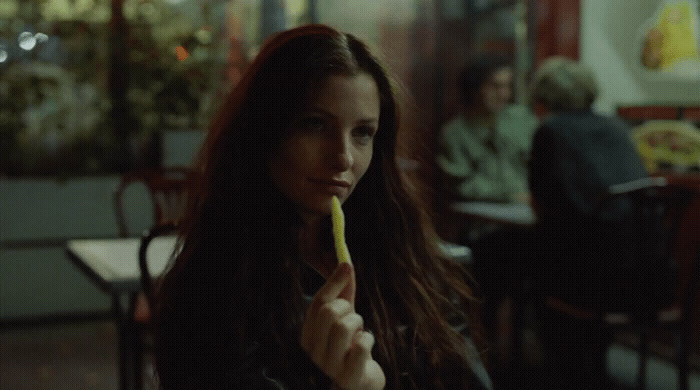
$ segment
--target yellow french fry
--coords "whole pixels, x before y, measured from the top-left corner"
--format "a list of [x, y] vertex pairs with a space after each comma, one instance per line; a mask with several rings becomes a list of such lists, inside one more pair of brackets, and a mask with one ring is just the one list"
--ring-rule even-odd
[[349, 252], [345, 239], [345, 221], [344, 214], [341, 207], [339, 199], [335, 196], [332, 197], [332, 212], [331, 216], [332, 220], [332, 227], [334, 240], [334, 244], [338, 261], [340, 263], [346, 262], [352, 264]]

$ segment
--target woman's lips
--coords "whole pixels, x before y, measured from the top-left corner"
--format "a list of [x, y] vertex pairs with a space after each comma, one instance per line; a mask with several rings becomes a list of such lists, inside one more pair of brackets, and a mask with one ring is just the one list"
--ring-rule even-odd
[[327, 179], [308, 179], [313, 183], [321, 187], [324, 191], [334, 195], [340, 196], [345, 194], [351, 187], [351, 183], [343, 180]]

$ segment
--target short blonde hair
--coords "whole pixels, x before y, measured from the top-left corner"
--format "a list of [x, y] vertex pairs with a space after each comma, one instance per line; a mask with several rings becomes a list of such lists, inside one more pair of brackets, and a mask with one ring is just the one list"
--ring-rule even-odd
[[588, 109], [596, 99], [598, 94], [597, 82], [592, 70], [588, 66], [566, 57], [554, 56], [545, 60], [535, 73], [532, 86], [532, 97], [534, 102], [543, 104], [552, 111], [563, 111]]

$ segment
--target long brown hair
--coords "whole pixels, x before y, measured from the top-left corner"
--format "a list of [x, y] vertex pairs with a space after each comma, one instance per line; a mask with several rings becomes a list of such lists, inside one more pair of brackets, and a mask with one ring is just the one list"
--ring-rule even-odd
[[[314, 92], [329, 75], [371, 74], [380, 93], [379, 129], [374, 142], [373, 157], [368, 170], [344, 205], [347, 222], [347, 240], [357, 274], [357, 310], [377, 339], [373, 355], [387, 373], [387, 388], [400, 388], [401, 384], [415, 380], [418, 353], [427, 357], [427, 378], [437, 387], [464, 388], [469, 371], [464, 340], [448, 323], [448, 315], [462, 315], [466, 321], [472, 298], [461, 267], [440, 255], [437, 236], [397, 165], [395, 152], [398, 127], [397, 103], [387, 73], [363, 43], [352, 36], [321, 25], [310, 25], [282, 32], [267, 42], [223, 105], [222, 111], [213, 123], [199, 159], [203, 182], [182, 226], [183, 250], [161, 286], [161, 302], [156, 319], [157, 329], [156, 360], [161, 381], [166, 387], [187, 382], [179, 372], [186, 365], [206, 364], [215, 373], [222, 356], [207, 357], [205, 352], [184, 351], [197, 354], [197, 358], [182, 364], [183, 337], [197, 337], [196, 345], [233, 356], [227, 364], [233, 364], [248, 351], [251, 342], [274, 344], [274, 351], [266, 354], [271, 366], [303, 376], [304, 353], [298, 345], [305, 304], [294, 230], [301, 222], [292, 205], [273, 185], [268, 174], [268, 158], [277, 150], [292, 122]], [[295, 378], [286, 378], [294, 388]]]

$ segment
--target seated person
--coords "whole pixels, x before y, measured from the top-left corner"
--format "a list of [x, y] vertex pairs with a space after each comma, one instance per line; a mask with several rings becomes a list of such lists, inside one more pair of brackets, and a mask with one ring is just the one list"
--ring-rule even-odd
[[[601, 240], [599, 227], [586, 231], [583, 226], [594, 227], [597, 221], [592, 220], [592, 213], [601, 196], [612, 185], [630, 181], [648, 176], [646, 169], [630, 138], [629, 129], [625, 123], [618, 119], [602, 116], [593, 112], [590, 107], [597, 95], [597, 86], [593, 73], [586, 66], [563, 57], [553, 57], [543, 63], [535, 76], [533, 92], [535, 103], [540, 105], [546, 116], [534, 135], [529, 181], [533, 207], [537, 216], [538, 223], [552, 248], [555, 244], [558, 252], [567, 253], [567, 263], [561, 266], [578, 268], [573, 262], [580, 260], [590, 262], [594, 255], [580, 251], [586, 240]], [[593, 306], [604, 303], [607, 299], [598, 294], [591, 295], [572, 291], [572, 299], [598, 298], [600, 302], [577, 302]], [[592, 280], [582, 281], [584, 289], [595, 285]], [[553, 253], [553, 257], [559, 262], [560, 253]], [[599, 258], [601, 267], [608, 261], [603, 258]]]
[[531, 136], [537, 123], [536, 118], [526, 107], [511, 104], [513, 72], [507, 59], [492, 55], [482, 55], [470, 62], [462, 71], [459, 77], [459, 85], [463, 108], [462, 113], [446, 124], [441, 131], [436, 161], [446, 190], [452, 200], [467, 201], [471, 200], [505, 202], [523, 200], [527, 191], [527, 162], [529, 155]]
[[[282, 32], [269, 39], [234, 89], [229, 93], [211, 127], [197, 163], [204, 176], [180, 228], [182, 250], [162, 281], [154, 314], [156, 371], [163, 390], [217, 389], [433, 389], [492, 389], [477, 346], [479, 329], [467, 276], [457, 263], [441, 255], [426, 210], [409, 191], [396, 161], [397, 105], [388, 74], [361, 40], [323, 25], [307, 25]], [[340, 202], [345, 213], [347, 245], [353, 262], [341, 262], [343, 245], [334, 246], [331, 211]]]
[[[614, 232], [606, 231], [593, 217], [593, 209], [609, 186], [646, 177], [647, 173], [629, 137], [627, 126], [621, 121], [594, 113], [591, 108], [598, 91], [594, 75], [584, 65], [562, 57], [554, 57], [545, 61], [535, 74], [533, 86], [533, 99], [545, 116], [533, 139], [529, 172], [529, 185], [531, 200], [537, 219], [536, 227], [528, 229], [507, 229], [483, 237], [473, 245], [475, 275], [484, 295], [484, 319], [487, 327], [498, 322], [495, 314], [506, 297], [525, 293], [529, 290], [536, 293], [564, 297], [571, 303], [588, 307], [604, 309], [625, 300], [617, 301], [606, 292], [616, 272], [620, 270], [615, 260], [616, 251], [602, 242], [610, 243]], [[544, 318], [541, 336], [544, 346], [547, 371], [547, 388], [605, 388], [604, 379], [595, 373], [605, 372], [605, 352], [609, 341], [600, 329], [551, 317]]]

